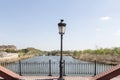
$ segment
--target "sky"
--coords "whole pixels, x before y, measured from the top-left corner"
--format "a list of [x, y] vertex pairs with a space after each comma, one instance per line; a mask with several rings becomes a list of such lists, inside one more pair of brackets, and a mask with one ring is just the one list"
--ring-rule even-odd
[[0, 45], [16, 45], [18, 49], [30, 47], [32, 47], [43, 50], [59, 50], [60, 46], [60, 36], [58, 32], [58, 25], [57, 25], [60, 21], [60, 19], [64, 19], [64, 21], [67, 25], [66, 26], [66, 31], [64, 36], [63, 37], [63, 49], [66, 50], [81, 50], [88, 49], [105, 48], [120, 47], [120, 4], [119, 6], [120, 0], [0, 0]]

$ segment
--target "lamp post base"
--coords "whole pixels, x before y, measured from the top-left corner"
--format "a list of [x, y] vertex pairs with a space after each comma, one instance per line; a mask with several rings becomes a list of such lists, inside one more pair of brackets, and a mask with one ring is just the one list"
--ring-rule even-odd
[[66, 79], [60, 78], [57, 80], [64, 80]]

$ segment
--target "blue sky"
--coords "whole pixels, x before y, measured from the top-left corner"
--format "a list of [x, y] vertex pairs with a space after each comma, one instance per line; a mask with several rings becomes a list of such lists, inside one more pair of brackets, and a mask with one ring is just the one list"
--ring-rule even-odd
[[109, 47], [107, 48], [116, 47], [120, 47], [120, 4], [119, 6], [120, 0], [0, 0], [0, 45], [6, 45], [11, 44], [15, 45], [19, 48], [34, 47], [43, 50], [58, 50], [60, 46], [60, 37], [58, 33], [58, 28], [57, 24], [59, 23], [60, 19], [64, 19], [66, 24], [67, 24], [66, 28], [66, 32], [64, 36], [64, 50], [78, 50], [89, 49], [104, 48]]

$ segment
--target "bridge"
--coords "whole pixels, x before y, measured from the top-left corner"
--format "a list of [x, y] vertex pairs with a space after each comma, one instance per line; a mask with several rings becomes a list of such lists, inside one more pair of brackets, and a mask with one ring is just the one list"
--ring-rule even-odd
[[118, 65], [113, 67], [104, 72], [101, 73], [93, 77], [92, 80], [109, 80], [119, 75], [120, 75], [120, 64]]
[[5, 80], [20, 80], [21, 78], [22, 77], [17, 74], [1, 66], [0, 67], [0, 77], [1, 77]]
[[[110, 80], [115, 77], [119, 75], [120, 75], [120, 64], [118, 65], [113, 67], [104, 72], [101, 73], [93, 77], [86, 77], [74, 76], [70, 77], [72, 76], [67, 76], [63, 77], [66, 79], [64, 80], [74, 80], [72, 79], [79, 80]], [[35, 77], [31, 76], [25, 77], [27, 76], [21, 76], [5, 68], [1, 66], [0, 67], [0, 77], [4, 78], [2, 79], [5, 80], [34, 80], [35, 78], [41, 80], [41, 79], [44, 80], [57, 80], [58, 76], [45, 76], [47, 77], [43, 76], [40, 77], [40, 76]], [[118, 79], [114, 79], [116, 80], [120, 80], [120, 78]], [[30, 79], [27, 79], [28, 78]]]

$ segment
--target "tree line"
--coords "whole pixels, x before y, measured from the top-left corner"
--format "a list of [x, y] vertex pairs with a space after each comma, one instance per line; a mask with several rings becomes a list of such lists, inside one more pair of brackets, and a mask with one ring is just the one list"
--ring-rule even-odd
[[[115, 47], [113, 48], [101, 48], [93, 50], [92, 49], [80, 50], [68, 51], [70, 50], [66, 51], [63, 51], [63, 55], [73, 56], [72, 57], [74, 58], [86, 61], [96, 61], [100, 63], [111, 64], [119, 64], [120, 62], [120, 57], [119, 59], [120, 55], [120, 47]], [[53, 55], [60, 55], [60, 51], [58, 50], [54, 50], [56, 51], [50, 51], [49, 53]]]
[[[119, 59], [120, 55], [120, 47], [116, 47], [112, 48], [101, 48], [93, 50], [92, 49], [80, 50], [76, 50], [72, 51], [72, 50], [63, 51], [63, 56], [72, 56], [74, 58], [86, 61], [96, 61], [100, 63], [112, 64], [116, 64], [120, 63], [120, 57]], [[10, 53], [18, 53], [20, 57], [23, 57], [29, 55], [37, 56], [44, 55], [50, 55], [57, 56], [55, 55], [59, 56], [60, 54], [60, 50], [46, 51], [44, 51], [37, 49], [31, 47], [31, 48], [20, 49], [18, 50], [6, 49], [5, 52]]]

